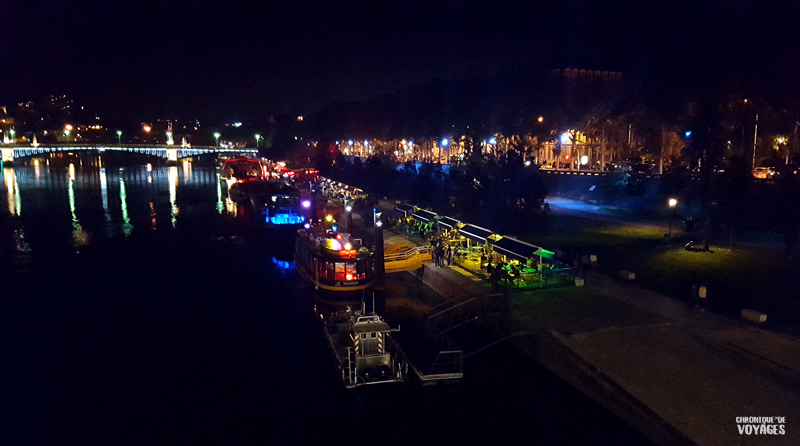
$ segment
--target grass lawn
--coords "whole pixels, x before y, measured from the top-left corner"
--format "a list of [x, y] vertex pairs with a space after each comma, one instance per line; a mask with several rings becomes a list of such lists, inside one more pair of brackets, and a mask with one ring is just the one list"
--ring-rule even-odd
[[667, 320], [616, 300], [597, 289], [581, 287], [564, 288], [512, 294], [512, 307], [515, 311], [515, 321], [520, 329], [552, 329], [562, 333], [569, 334], [591, 331], [609, 327], [622, 327], [667, 322]]
[[768, 314], [768, 324], [776, 328], [791, 329], [800, 325], [800, 264], [790, 262], [774, 249], [729, 251], [727, 242], [710, 244], [711, 252], [692, 252], [684, 250], [683, 246], [691, 237], [682, 233], [674, 234], [672, 244], [665, 244], [661, 231], [638, 228], [621, 223], [615, 224], [571, 216], [559, 216], [554, 218], [546, 232], [526, 237], [529, 241], [551, 250], [556, 249], [580, 255], [596, 251], [600, 270], [615, 277], [619, 270], [626, 269], [634, 272], [638, 283], [646, 288], [681, 299], [688, 299], [691, 295], [691, 285], [706, 284], [708, 291], [708, 307], [737, 318], [743, 308], [751, 308]]

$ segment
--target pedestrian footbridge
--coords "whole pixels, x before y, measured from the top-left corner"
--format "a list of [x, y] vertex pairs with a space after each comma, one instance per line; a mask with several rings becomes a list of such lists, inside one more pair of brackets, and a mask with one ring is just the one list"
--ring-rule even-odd
[[406, 271], [412, 271], [421, 268], [424, 264], [428, 264], [432, 263], [432, 258], [431, 247], [427, 246], [421, 246], [413, 247], [406, 243], [401, 242], [389, 245], [384, 250], [384, 257], [385, 273], [392, 273]]

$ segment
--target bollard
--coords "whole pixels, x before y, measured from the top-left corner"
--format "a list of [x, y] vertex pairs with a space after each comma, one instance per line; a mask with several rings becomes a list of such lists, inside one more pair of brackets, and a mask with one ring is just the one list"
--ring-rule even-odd
[[767, 318], [767, 315], [753, 310], [747, 309], [743, 309], [741, 313], [741, 317], [748, 320], [759, 323], [765, 322]]

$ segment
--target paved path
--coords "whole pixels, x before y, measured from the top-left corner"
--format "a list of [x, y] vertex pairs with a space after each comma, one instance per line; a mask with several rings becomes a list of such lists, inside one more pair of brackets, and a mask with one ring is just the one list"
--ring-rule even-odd
[[[614, 327], [562, 337], [567, 346], [598, 368], [669, 423], [701, 445], [773, 444], [800, 444], [800, 340], [760, 329], [704, 311], [692, 311], [687, 305], [631, 284], [623, 284], [596, 273], [590, 273], [586, 284], [642, 311], [658, 315], [669, 321], [669, 325], [657, 324], [640, 326], [632, 329], [618, 329]], [[785, 436], [767, 436], [756, 438], [739, 435], [734, 418], [743, 416], [784, 416], [788, 418]]]
[[[548, 197], [545, 201], [549, 204], [552, 212], [556, 215], [567, 215], [580, 217], [617, 224], [624, 224], [630, 226], [662, 232], [666, 234], [669, 230], [669, 223], [662, 223], [644, 220], [632, 219], [628, 217], [624, 217], [603, 207], [575, 200], [556, 197]], [[677, 220], [673, 222], [672, 232], [675, 233], [679, 232], [683, 226], [683, 222]]]

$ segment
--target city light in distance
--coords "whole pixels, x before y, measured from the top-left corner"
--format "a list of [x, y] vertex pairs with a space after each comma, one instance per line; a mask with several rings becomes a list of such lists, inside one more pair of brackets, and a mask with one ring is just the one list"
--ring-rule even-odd
[[677, 199], [673, 198], [670, 198], [668, 202], [668, 205], [673, 208], [678, 204]]
[[449, 145], [449, 140], [447, 138], [443, 138], [440, 143], [441, 146], [445, 146], [445, 147]]
[[544, 119], [543, 116], [539, 116], [537, 120], [540, 123], [542, 123]]
[[68, 132], [69, 131], [73, 130], [73, 126], [69, 124], [67, 124], [66, 126], [65, 124], [65, 128]]
[[147, 133], [149, 133], [151, 131], [151, 127], [149, 125], [145, 125], [144, 127], [143, 125], [143, 131]]

